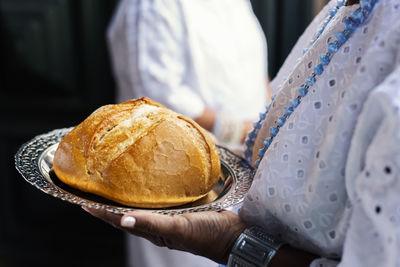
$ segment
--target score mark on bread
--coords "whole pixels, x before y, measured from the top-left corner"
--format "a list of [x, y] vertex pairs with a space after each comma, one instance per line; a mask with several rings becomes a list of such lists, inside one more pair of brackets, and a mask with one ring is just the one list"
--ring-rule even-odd
[[148, 98], [135, 99], [116, 105], [107, 105], [98, 109], [62, 139], [55, 154], [53, 168], [58, 178], [65, 183], [80, 190], [96, 194], [112, 200], [129, 206], [151, 208], [170, 207], [194, 201], [206, 195], [216, 183], [220, 174], [220, 164], [216, 148], [208, 133], [192, 120], [176, 113]]

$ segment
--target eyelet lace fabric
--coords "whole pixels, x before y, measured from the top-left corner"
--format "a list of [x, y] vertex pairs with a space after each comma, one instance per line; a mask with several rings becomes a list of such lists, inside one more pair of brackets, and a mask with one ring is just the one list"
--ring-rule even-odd
[[[400, 153], [400, 115], [399, 111], [400, 103], [400, 0], [380, 0], [376, 5], [368, 21], [358, 28], [347, 42], [339, 50], [321, 75], [275, 137], [261, 161], [252, 186], [240, 214], [246, 223], [261, 225], [273, 235], [279, 237], [292, 245], [328, 258], [315, 260], [311, 266], [374, 266], [400, 266], [400, 211], [399, 183]], [[269, 132], [270, 126], [274, 124], [289, 100], [296, 97], [296, 90], [313, 71], [320, 55], [326, 51], [327, 46], [334, 34], [343, 30], [343, 20], [359, 6], [341, 7], [321, 35], [303, 56], [303, 48], [307, 46], [331, 8], [337, 4], [332, 0], [314, 20], [298, 42], [275, 79], [271, 84], [276, 97], [255, 141], [253, 153], [257, 154]], [[276, 86], [282, 84], [281, 89]]]

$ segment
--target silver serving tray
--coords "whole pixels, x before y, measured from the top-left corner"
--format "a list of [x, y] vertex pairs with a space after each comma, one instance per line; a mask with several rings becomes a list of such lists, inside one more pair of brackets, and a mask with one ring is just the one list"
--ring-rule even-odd
[[[83, 206], [100, 209], [103, 209], [116, 214], [123, 214], [140, 208], [129, 207], [106, 199], [99, 196], [78, 190], [67, 185], [60, 181], [51, 170], [55, 151], [60, 141], [72, 128], [67, 128], [63, 129], [57, 129], [45, 134], [40, 135], [21, 146], [15, 157], [16, 168], [27, 182], [46, 193], [68, 202]], [[233, 207], [241, 203], [252, 182], [253, 176], [253, 169], [245, 160], [224, 147], [218, 146], [217, 147], [221, 163], [222, 176], [212, 190], [204, 197], [196, 201], [180, 206], [170, 208], [154, 209], [147, 209], [155, 212], [169, 215], [211, 210], [216, 211]]]

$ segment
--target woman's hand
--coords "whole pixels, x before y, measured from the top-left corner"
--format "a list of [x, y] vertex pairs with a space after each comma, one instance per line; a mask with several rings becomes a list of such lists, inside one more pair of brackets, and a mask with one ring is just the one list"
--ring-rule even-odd
[[139, 210], [125, 214], [124, 216], [118, 215], [102, 210], [84, 208], [89, 213], [109, 223], [118, 228], [133, 234], [147, 239], [159, 246], [165, 246], [169, 248], [190, 252], [194, 254], [201, 255], [220, 263], [226, 264], [230, 252], [236, 240], [246, 227], [238, 215], [228, 211], [215, 212], [211, 211], [205, 212], [189, 213], [181, 215], [171, 216], [162, 215], [146, 211]]

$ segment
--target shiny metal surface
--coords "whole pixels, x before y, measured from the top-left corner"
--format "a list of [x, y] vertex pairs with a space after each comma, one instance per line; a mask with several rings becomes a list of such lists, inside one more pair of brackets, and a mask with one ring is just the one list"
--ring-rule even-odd
[[[72, 128], [54, 130], [46, 134], [40, 135], [34, 138], [22, 146], [15, 156], [15, 161], [16, 167], [26, 181], [42, 191], [55, 197], [71, 203], [83, 206], [102, 209], [118, 214], [122, 214], [139, 208], [128, 207], [111, 201], [93, 194], [80, 191], [61, 182], [51, 170], [55, 151], [62, 137], [68, 133]], [[244, 159], [236, 155], [227, 149], [217, 146], [221, 162], [221, 168], [223, 176], [209, 193], [201, 199], [191, 203], [176, 207], [160, 209], [147, 209], [155, 212], [170, 215], [210, 210], [218, 211], [229, 208], [238, 204], [243, 201], [245, 195], [250, 187], [253, 177], [253, 170]]]

